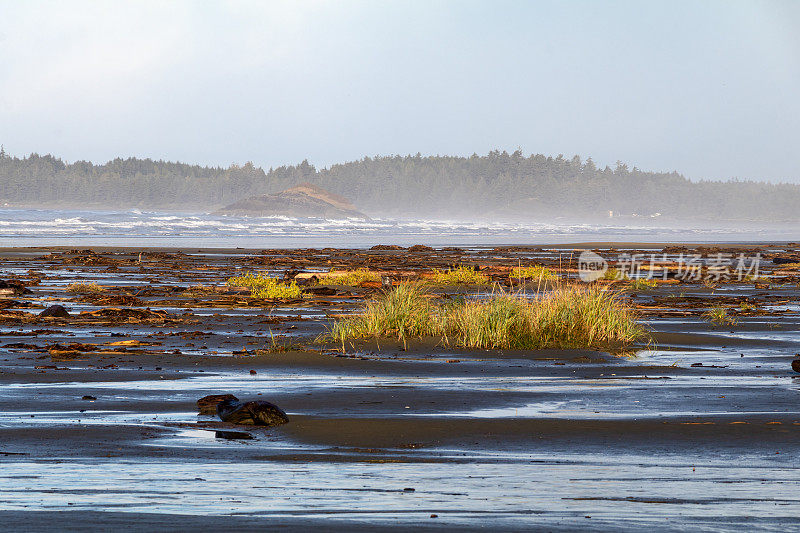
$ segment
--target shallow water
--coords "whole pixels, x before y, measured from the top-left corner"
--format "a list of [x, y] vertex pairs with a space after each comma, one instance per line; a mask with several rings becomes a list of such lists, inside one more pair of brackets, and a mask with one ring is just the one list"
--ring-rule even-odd
[[390, 468], [377, 464], [279, 463], [235, 463], [196, 464], [177, 462], [40, 463], [16, 462], [4, 466], [0, 481], [0, 506], [8, 510], [93, 510], [193, 514], [288, 516], [354, 520], [372, 523], [389, 518], [399, 523], [427, 520], [432, 513], [451, 526], [474, 524], [490, 515], [493, 527], [526, 528], [536, 525], [559, 524], [598, 528], [606, 521], [621, 526], [664, 528], [673, 519], [678, 527], [704, 524], [711, 530], [725, 530], [724, 521], [755, 521], [760, 518], [776, 524], [796, 522], [794, 508], [799, 502], [800, 472], [754, 458], [746, 457], [693, 461], [690, 465], [678, 458], [666, 461], [645, 456], [620, 458], [566, 453], [556, 461], [547, 456], [510, 457], [503, 461], [444, 464], [395, 464]]

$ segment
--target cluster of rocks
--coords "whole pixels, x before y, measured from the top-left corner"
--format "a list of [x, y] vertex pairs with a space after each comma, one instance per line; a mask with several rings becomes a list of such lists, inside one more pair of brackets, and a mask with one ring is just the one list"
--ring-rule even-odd
[[283, 410], [270, 402], [261, 400], [242, 402], [235, 396], [231, 394], [207, 395], [197, 401], [199, 414], [206, 415], [216, 415], [224, 422], [242, 425], [251, 425], [271, 427], [289, 423], [289, 418]]

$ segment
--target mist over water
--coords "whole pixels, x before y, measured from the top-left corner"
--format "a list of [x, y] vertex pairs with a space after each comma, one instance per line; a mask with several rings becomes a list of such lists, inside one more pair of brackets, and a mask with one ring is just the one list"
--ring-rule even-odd
[[374, 219], [370, 220], [333, 220], [281, 217], [239, 217], [204, 214], [127, 211], [94, 211], [27, 209], [0, 209], [0, 240], [2, 246], [130, 246], [267, 247], [271, 248], [310, 247], [367, 247], [377, 244], [423, 244], [435, 246], [460, 245], [529, 245], [595, 241], [688, 242], [725, 242], [776, 241], [796, 239], [798, 233], [791, 227], [765, 226], [697, 228], [687, 223], [685, 227], [660, 225], [651, 218], [636, 224], [593, 224], [562, 221], [517, 223]]

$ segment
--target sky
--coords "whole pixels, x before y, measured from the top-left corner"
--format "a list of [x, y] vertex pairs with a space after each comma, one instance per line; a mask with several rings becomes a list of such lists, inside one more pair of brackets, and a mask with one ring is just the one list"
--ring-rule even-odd
[[678, 171], [692, 179], [750, 179], [800, 182], [800, 166], [795, 153], [800, 145], [800, 2], [789, 1], [467, 1], [103, 1], [0, 0], [0, 142], [9, 154], [51, 153], [68, 161], [104, 162], [115, 157], [136, 156], [222, 166], [249, 161], [266, 168], [308, 160], [319, 167], [372, 155], [410, 154], [480, 155], [494, 149], [592, 158], [600, 167], [620, 160], [648, 171]]

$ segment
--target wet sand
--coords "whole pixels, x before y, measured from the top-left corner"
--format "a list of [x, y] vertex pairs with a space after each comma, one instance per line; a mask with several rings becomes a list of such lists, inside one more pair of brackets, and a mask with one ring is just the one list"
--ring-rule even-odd
[[[500, 281], [505, 268], [535, 261], [575, 277], [571, 252], [554, 247], [461, 250], [208, 250], [202, 251], [98, 249], [93, 251], [7, 249], [0, 252], [0, 279], [17, 279], [32, 292], [8, 296], [0, 320], [0, 528], [11, 530], [106, 530], [112, 527], [158, 530], [271, 528], [340, 530], [411, 529], [676, 530], [797, 529], [800, 376], [789, 365], [800, 348], [799, 279], [780, 265], [764, 263], [773, 281], [767, 289], [750, 283], [670, 283], [631, 295], [656, 342], [618, 355], [589, 350], [497, 351], [445, 348], [427, 339], [405, 348], [393, 342], [361, 343], [342, 352], [337, 346], [313, 343], [335, 316], [357, 311], [380, 287], [340, 287], [298, 303], [256, 301], [233, 290], [199, 291], [191, 286], [221, 287], [238, 269], [296, 273], [368, 266], [404, 279], [453, 264], [476, 264]], [[289, 413], [290, 423], [276, 428], [235, 427], [196, 413], [196, 399], [215, 392], [271, 401]], [[105, 300], [65, 292], [66, 284], [86, 280], [106, 285]], [[736, 324], [711, 325], [702, 314], [721, 301], [731, 305]], [[794, 245], [749, 245], [748, 253], [793, 254]], [[63, 304], [72, 317], [42, 319], [35, 315], [50, 304]], [[246, 430], [252, 440], [216, 439], [217, 429]], [[258, 355], [276, 339], [305, 348]], [[151, 309], [152, 315], [95, 314], [104, 309]], [[629, 248], [662, 252], [639, 243]]]

